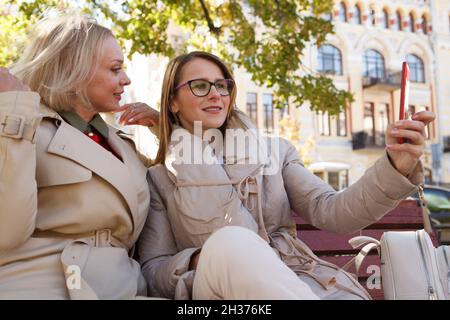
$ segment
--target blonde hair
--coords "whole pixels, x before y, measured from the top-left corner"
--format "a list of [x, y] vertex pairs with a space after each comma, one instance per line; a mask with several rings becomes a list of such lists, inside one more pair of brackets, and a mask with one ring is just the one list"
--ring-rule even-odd
[[38, 23], [34, 37], [22, 56], [12, 69], [13, 73], [34, 91], [38, 92], [44, 104], [57, 111], [72, 110], [74, 98], [79, 99], [83, 105], [91, 106], [86, 93], [87, 86], [98, 64], [98, 55], [106, 38], [114, 36], [110, 30], [99, 25], [93, 20], [79, 13], [61, 14], [56, 17], [44, 19]]
[[[214, 63], [220, 68], [225, 78], [234, 80], [232, 73], [221, 59], [214, 55], [206, 52], [199, 51], [195, 51], [187, 54], [180, 55], [169, 62], [165, 72], [162, 88], [161, 99], [159, 142], [159, 146], [155, 162], [155, 164], [160, 164], [164, 163], [166, 154], [168, 150], [168, 146], [173, 129], [173, 125], [178, 122], [176, 116], [172, 113], [170, 108], [174, 99], [176, 94], [175, 89], [179, 82], [181, 73], [184, 66], [190, 61], [196, 58], [204, 59]], [[228, 120], [232, 117], [235, 112], [234, 108], [236, 97], [236, 85], [234, 85], [230, 97], [230, 104], [226, 120], [221, 128], [226, 127]]]

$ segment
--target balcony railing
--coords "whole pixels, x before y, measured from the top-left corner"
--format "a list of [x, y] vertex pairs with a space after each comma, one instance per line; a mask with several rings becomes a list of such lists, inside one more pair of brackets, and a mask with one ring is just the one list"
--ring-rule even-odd
[[376, 77], [372, 76], [374, 73], [369, 72], [368, 75], [363, 77], [363, 88], [372, 88], [380, 90], [391, 91], [395, 90], [400, 89], [401, 85], [401, 71], [393, 72], [386, 71], [384, 77]]
[[383, 132], [375, 132], [375, 136], [370, 135], [365, 131], [358, 131], [360, 132], [356, 132], [352, 133], [352, 149], [354, 150], [374, 148], [384, 148], [385, 146], [385, 133]]

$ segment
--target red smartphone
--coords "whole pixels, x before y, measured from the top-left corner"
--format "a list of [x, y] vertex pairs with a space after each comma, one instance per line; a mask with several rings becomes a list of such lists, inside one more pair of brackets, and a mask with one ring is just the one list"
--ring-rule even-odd
[[[409, 88], [410, 84], [409, 77], [409, 68], [407, 62], [403, 62], [402, 67], [401, 89], [400, 104], [399, 120], [403, 120], [408, 118], [408, 108]], [[398, 138], [398, 142], [401, 144], [405, 142], [406, 139], [400, 138]]]

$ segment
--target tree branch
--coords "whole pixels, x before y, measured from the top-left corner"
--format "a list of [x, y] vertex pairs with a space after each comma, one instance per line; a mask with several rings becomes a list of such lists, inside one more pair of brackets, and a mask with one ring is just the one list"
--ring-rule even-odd
[[214, 34], [219, 35], [221, 31], [221, 27], [218, 27], [214, 26], [213, 21], [212, 21], [207, 8], [204, 2], [204, 0], [199, 0], [203, 10], [210, 32]]

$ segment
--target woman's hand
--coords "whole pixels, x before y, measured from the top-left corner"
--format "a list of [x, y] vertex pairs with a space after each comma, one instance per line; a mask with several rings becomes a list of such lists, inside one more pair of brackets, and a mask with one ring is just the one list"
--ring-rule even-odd
[[10, 73], [8, 69], [0, 67], [0, 92], [15, 91], [30, 91], [30, 89], [27, 85], [23, 84], [20, 80]]
[[[407, 177], [413, 171], [424, 151], [425, 147], [425, 127], [435, 119], [435, 114], [430, 111], [422, 111], [413, 115], [411, 120], [402, 120], [398, 121], [394, 124], [389, 125], [386, 131], [386, 142], [388, 154], [395, 168], [402, 174]], [[398, 144], [398, 138], [406, 138], [408, 143]]]
[[159, 123], [159, 112], [155, 110], [146, 104], [145, 103], [137, 102], [123, 105], [118, 109], [114, 112], [123, 112], [118, 122], [122, 125], [141, 125], [151, 127]]

